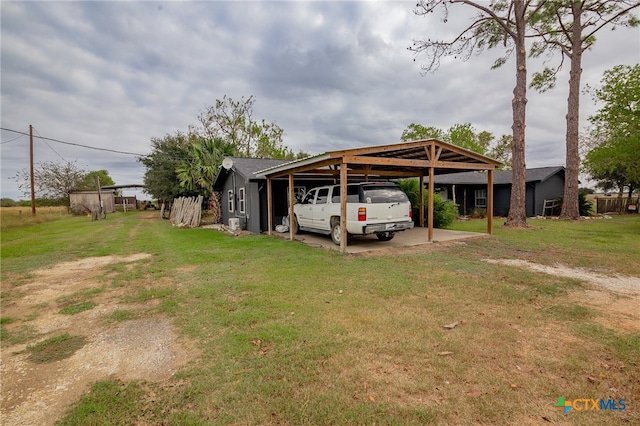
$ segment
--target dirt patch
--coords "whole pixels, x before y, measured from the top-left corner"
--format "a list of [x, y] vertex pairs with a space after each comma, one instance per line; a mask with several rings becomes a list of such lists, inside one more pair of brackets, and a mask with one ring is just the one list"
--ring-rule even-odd
[[600, 312], [600, 316], [596, 320], [606, 326], [633, 331], [640, 331], [640, 278], [615, 274], [609, 276], [584, 269], [572, 268], [563, 265], [547, 266], [523, 260], [513, 259], [484, 259], [486, 262], [513, 266], [551, 275], [576, 279], [592, 285], [593, 289], [570, 291], [569, 299], [576, 303], [589, 306]]
[[[149, 258], [149, 254], [142, 253], [126, 257], [112, 256], [97, 257], [62, 263], [51, 268], [34, 271], [32, 279], [17, 288], [23, 295], [4, 304], [3, 317], [15, 318], [17, 323], [8, 326], [30, 325], [40, 337], [27, 343], [31, 345], [55, 334], [66, 333], [86, 339], [86, 344], [70, 357], [49, 363], [39, 364], [30, 361], [26, 343], [1, 347], [2, 363], [0, 370], [2, 377], [2, 392], [0, 403], [3, 425], [51, 425], [96, 381], [116, 377], [124, 381], [135, 380], [161, 381], [169, 378], [194, 355], [187, 348], [186, 342], [178, 342], [169, 318], [157, 317], [129, 320], [108, 326], [104, 319], [117, 310], [140, 311], [151, 308], [153, 304], [121, 304], [117, 289], [111, 289], [97, 294], [94, 299], [98, 303], [95, 308], [73, 315], [61, 315], [58, 301], [64, 297], [100, 287], [98, 277], [103, 274], [102, 268], [113, 263], [130, 263]], [[3, 292], [11, 291], [11, 283], [3, 283]], [[29, 316], [38, 314], [34, 319], [28, 320]]]

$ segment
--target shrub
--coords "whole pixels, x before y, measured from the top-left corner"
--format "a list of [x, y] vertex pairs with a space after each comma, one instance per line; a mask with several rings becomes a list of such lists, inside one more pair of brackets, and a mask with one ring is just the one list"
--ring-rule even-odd
[[[587, 200], [586, 195], [589, 193], [581, 188], [578, 195], [579, 209], [579, 216], [592, 216], [593, 204]], [[554, 209], [553, 215], [559, 215], [561, 211], [563, 200], [562, 196], [558, 198], [559, 203], [556, 209]]]
[[10, 198], [1, 198], [0, 201], [0, 207], [13, 207], [17, 206], [17, 202]]
[[481, 219], [486, 218], [487, 214], [487, 212], [486, 208], [479, 208], [475, 207], [471, 212], [470, 217], [474, 219]]
[[[451, 225], [458, 216], [458, 208], [456, 204], [448, 200], [443, 200], [439, 194], [434, 194], [434, 221], [433, 226], [437, 228], [445, 228]], [[419, 204], [419, 195], [420, 191], [418, 179], [403, 179], [398, 182], [400, 187], [407, 195], [414, 209], [414, 220], [418, 221]], [[426, 190], [424, 193], [425, 217], [429, 214], [427, 208], [428, 204], [428, 193]]]

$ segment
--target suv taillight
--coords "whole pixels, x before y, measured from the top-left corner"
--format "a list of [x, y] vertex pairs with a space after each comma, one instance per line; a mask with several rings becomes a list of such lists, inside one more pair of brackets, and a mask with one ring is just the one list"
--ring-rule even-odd
[[412, 207], [410, 203], [409, 206], [409, 217], [412, 218]]
[[366, 221], [367, 218], [366, 213], [366, 208], [364, 207], [360, 207], [358, 210], [358, 221]]

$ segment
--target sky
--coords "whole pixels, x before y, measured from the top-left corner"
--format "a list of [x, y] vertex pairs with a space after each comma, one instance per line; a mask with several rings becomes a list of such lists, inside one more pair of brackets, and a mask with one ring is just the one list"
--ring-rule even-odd
[[[144, 168], [133, 155], [93, 150], [37, 138], [44, 137], [72, 143], [144, 155], [151, 151], [150, 139], [187, 131], [205, 108], [226, 95], [235, 100], [255, 96], [254, 117], [278, 124], [284, 131], [284, 144], [292, 150], [318, 154], [326, 151], [400, 142], [401, 133], [411, 122], [446, 129], [458, 123], [470, 123], [478, 132], [487, 130], [497, 136], [511, 133], [513, 88], [516, 82], [513, 58], [500, 69], [490, 69], [503, 50], [488, 50], [465, 61], [447, 57], [435, 73], [422, 73], [426, 58], [406, 50], [417, 39], [451, 38], [459, 27], [470, 22], [469, 12], [451, 13], [446, 25], [438, 12], [423, 18], [414, 14], [415, 1], [345, 1], [172, 2], [153, 1], [16, 2], [0, 1], [1, 70], [0, 127], [27, 133], [34, 125], [34, 161], [73, 161], [84, 170], [107, 169], [116, 184], [143, 184]], [[564, 166], [568, 67], [566, 63], [555, 90], [541, 94], [528, 90], [526, 167]], [[632, 65], [640, 62], [640, 28], [600, 32], [596, 43], [583, 57], [582, 85], [599, 86], [604, 71], [618, 64]], [[29, 165], [29, 137], [5, 130], [1, 131], [1, 197], [28, 199], [18, 188], [14, 175]], [[598, 110], [590, 94], [581, 96], [581, 130], [587, 127], [587, 117]], [[529, 74], [558, 62], [558, 55], [528, 62]], [[126, 189], [123, 194], [147, 199], [151, 196]]]

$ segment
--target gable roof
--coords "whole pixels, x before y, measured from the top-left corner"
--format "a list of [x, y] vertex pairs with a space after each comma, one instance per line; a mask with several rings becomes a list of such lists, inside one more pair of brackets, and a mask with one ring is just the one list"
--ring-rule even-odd
[[[224, 157], [232, 160], [233, 164], [230, 169], [240, 174], [247, 180], [264, 180], [264, 176], [256, 176], [256, 172], [269, 168], [276, 167], [291, 162], [291, 160], [257, 158], [232, 157]], [[230, 171], [221, 166], [220, 166], [213, 185], [214, 189], [218, 189], [222, 187], [223, 183]]]
[[326, 152], [316, 156], [261, 170], [257, 175], [272, 178], [280, 178], [295, 174], [318, 175], [323, 176], [339, 174], [337, 167], [342, 164], [346, 165], [347, 173], [352, 176], [376, 176], [388, 178], [413, 177], [426, 174], [429, 168], [433, 168], [435, 174], [459, 172], [473, 170], [493, 170], [502, 163], [496, 160], [458, 146], [435, 139], [428, 139], [391, 144], [356, 148]]
[[[459, 173], [439, 175], [435, 177], [435, 184], [439, 184], [444, 185], [448, 184], [457, 185], [480, 185], [487, 184], [487, 174], [476, 172]], [[561, 166], [546, 167], [526, 169], [526, 182], [543, 182], [552, 176], [558, 173], [564, 174], [565, 167]], [[512, 170], [494, 172], [494, 185], [506, 185], [512, 183]]]

